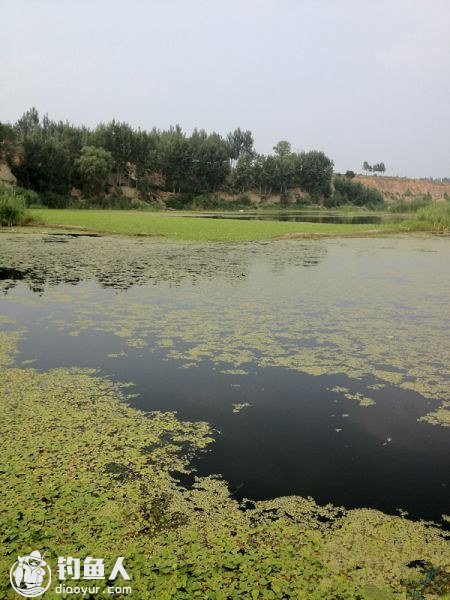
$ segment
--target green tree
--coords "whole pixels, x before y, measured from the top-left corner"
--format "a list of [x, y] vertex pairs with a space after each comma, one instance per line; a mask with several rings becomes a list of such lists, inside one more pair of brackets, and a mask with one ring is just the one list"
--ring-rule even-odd
[[303, 152], [297, 155], [295, 162], [295, 166], [296, 170], [295, 177], [302, 189], [310, 194], [313, 199], [327, 199], [331, 194], [331, 184], [333, 173], [334, 162], [321, 151], [312, 151], [308, 152]]
[[0, 122], [0, 159], [4, 159], [9, 163], [11, 162], [16, 152], [18, 147], [17, 143], [16, 134], [14, 127], [8, 124]]
[[373, 165], [372, 170], [374, 172], [380, 173], [384, 173], [386, 170], [385, 164], [382, 162], [380, 162]]
[[112, 172], [114, 161], [111, 153], [101, 148], [86, 146], [81, 151], [80, 158], [76, 160], [75, 165], [81, 179], [83, 190], [89, 194], [94, 195], [102, 194], [106, 190], [108, 179]]
[[162, 133], [160, 144], [160, 159], [161, 169], [166, 181], [166, 188], [171, 189], [173, 193], [188, 191], [191, 186], [192, 176], [193, 168], [192, 170], [193, 161], [191, 144], [184, 134], [178, 124], [176, 127]]
[[134, 132], [132, 143], [131, 162], [134, 168], [135, 183], [137, 188], [143, 180], [148, 180], [150, 176], [159, 170], [159, 147], [160, 135], [158, 131], [154, 129], [151, 132], [141, 131]]
[[284, 140], [280, 140], [273, 148], [276, 156], [281, 157], [286, 157], [290, 155], [291, 153], [291, 145], [288, 141]]
[[15, 127], [17, 134], [18, 139], [22, 141], [27, 138], [27, 137], [40, 131], [40, 119], [39, 114], [36, 108], [32, 106], [32, 108], [25, 112], [20, 119], [16, 122]]
[[40, 133], [36, 132], [23, 140], [19, 156], [19, 162], [12, 165], [12, 169], [17, 178], [20, 185], [41, 192], [51, 191], [63, 194], [67, 192], [70, 187], [73, 163], [67, 149], [59, 142], [52, 140], [42, 140]]
[[208, 135], [203, 131], [195, 131], [190, 139], [192, 155], [192, 173], [193, 191], [200, 192], [216, 191], [224, 182], [229, 172], [228, 149], [227, 143], [223, 140], [219, 134], [215, 133]]
[[372, 172], [373, 169], [371, 165], [366, 161], [365, 160], [362, 166], [364, 172], [368, 173]]
[[252, 188], [256, 185], [257, 175], [254, 162], [255, 158], [252, 154], [247, 153], [240, 156], [237, 162], [235, 170], [235, 185], [238, 191], [243, 192]]
[[227, 142], [230, 161], [230, 165], [239, 160], [240, 157], [245, 154], [253, 154], [253, 138], [252, 134], [249, 130], [243, 131], [239, 128], [238, 128], [231, 132], [227, 136]]
[[253, 177], [255, 185], [259, 188], [259, 194], [261, 195], [263, 194], [264, 178], [266, 157], [261, 154], [255, 154], [253, 162]]
[[265, 195], [270, 195], [274, 189], [278, 188], [279, 184], [278, 164], [275, 156], [269, 155], [264, 158], [263, 163], [262, 178], [263, 186]]
[[92, 146], [100, 147], [110, 152], [114, 160], [114, 167], [116, 175], [116, 182], [118, 185], [123, 176], [127, 181], [129, 177], [129, 163], [133, 163], [133, 151], [135, 132], [127, 123], [114, 121], [106, 124], [100, 124], [91, 135], [89, 139], [89, 145]]
[[286, 195], [287, 191], [292, 185], [293, 181], [294, 163], [294, 158], [291, 149], [291, 144], [285, 140], [280, 140], [274, 147], [276, 171], [274, 185], [282, 195]]

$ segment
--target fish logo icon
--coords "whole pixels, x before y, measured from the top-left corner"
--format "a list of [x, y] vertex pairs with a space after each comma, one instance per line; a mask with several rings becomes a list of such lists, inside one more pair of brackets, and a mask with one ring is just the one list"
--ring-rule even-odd
[[51, 569], [38, 550], [34, 550], [29, 555], [19, 556], [17, 561], [13, 565], [10, 571], [10, 577], [11, 585], [18, 594], [24, 597], [31, 598], [40, 596], [49, 588], [51, 581]]

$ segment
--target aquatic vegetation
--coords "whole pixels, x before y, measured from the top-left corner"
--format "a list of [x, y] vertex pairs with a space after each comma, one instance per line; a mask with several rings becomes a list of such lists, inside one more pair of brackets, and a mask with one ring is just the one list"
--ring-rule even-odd
[[[19, 331], [8, 332], [4, 331], [0, 331], [0, 368], [2, 369], [12, 364], [14, 360], [14, 354], [16, 353], [17, 343], [19, 339], [23, 332]], [[7, 318], [5, 316], [6, 322], [8, 322]]]
[[421, 421], [425, 421], [434, 425], [442, 425], [450, 427], [450, 401], [444, 401], [438, 409], [427, 414], [420, 418]]
[[[292, 497], [259, 502], [233, 500], [223, 479], [200, 476], [188, 490], [177, 483], [177, 473], [191, 473], [192, 458], [207, 449], [214, 436], [208, 424], [181, 421], [174, 413], [155, 412], [147, 415], [127, 405], [132, 399], [132, 386], [113, 383], [92, 370], [67, 368], [35, 370], [17, 355], [17, 344], [26, 344], [28, 334], [16, 308], [22, 306], [32, 315], [32, 327], [53, 330], [77, 343], [89, 332], [107, 335], [118, 344], [106, 346], [107, 357], [117, 362], [155, 351], [184, 369], [207, 365], [232, 379], [265, 367], [327, 376], [341, 373], [349, 378], [348, 386], [334, 386], [336, 394], [363, 406], [384, 391], [406, 390], [424, 397], [423, 423], [448, 424], [449, 404], [445, 367], [448, 344], [441, 310], [448, 295], [442, 275], [447, 267], [445, 239], [339, 240], [250, 244], [171, 244], [139, 239], [25, 235], [1, 235], [0, 262], [10, 269], [2, 282], [5, 317], [1, 319], [0, 348], [3, 463], [0, 478], [5, 500], [0, 510], [0, 536], [6, 549], [0, 567], [7, 570], [12, 557], [36, 542], [52, 556], [63, 554], [125, 555], [132, 571], [134, 589], [140, 598], [241, 597], [331, 599], [404, 598], [411, 580], [422, 578], [421, 570], [407, 565], [418, 560], [435, 565], [441, 587], [448, 563], [448, 544], [439, 528], [366, 509], [352, 510], [318, 505], [311, 499]], [[347, 426], [331, 427], [333, 435], [345, 436], [349, 419], [340, 414]], [[228, 410], [245, 408], [248, 403], [235, 401]]]
[[[222, 373], [232, 375], [247, 375], [249, 372], [243, 369], [223, 369], [219, 372]], [[216, 361], [216, 364], [219, 364], [219, 361]], [[195, 363], [192, 365], [193, 366]]]
[[243, 409], [248, 407], [252, 405], [251, 404], [247, 402], [243, 402], [241, 403], [236, 403], [232, 404], [233, 409], [232, 412], [234, 413], [238, 413], [243, 410]]
[[342, 386], [335, 386], [332, 388], [330, 388], [330, 391], [342, 394], [345, 398], [357, 401], [360, 406], [371, 406], [375, 404], [375, 401], [371, 398], [363, 396], [361, 393], [351, 393], [349, 389]]
[[[0, 258], [3, 265], [16, 265], [15, 269], [10, 267], [0, 276], [0, 289], [7, 291], [15, 287], [20, 280], [26, 282], [31, 290], [38, 293], [62, 283], [75, 285], [87, 280], [94, 280], [105, 289], [124, 290], [136, 286], [161, 284], [165, 282], [175, 286], [187, 280], [191, 282], [214, 278], [218, 276], [233, 280], [246, 276], [246, 266], [242, 264], [240, 246], [227, 246], [227, 260], [224, 260], [222, 243], [211, 245], [206, 256], [204, 246], [195, 244], [161, 243], [151, 239], [117, 237], [105, 236], [100, 238], [75, 234], [14, 234], [2, 233], [0, 239]], [[73, 296], [66, 291], [58, 294], [58, 301], [70, 302]], [[260, 253], [263, 247], [256, 244], [255, 251]], [[99, 257], [99, 243], [102, 250]], [[49, 262], [49, 252], [53, 258]], [[320, 253], [315, 259], [320, 261]]]
[[45, 224], [80, 228], [107, 233], [135, 235], [162, 236], [175, 240], [203, 241], [249, 241], [266, 240], [287, 235], [346, 235], [408, 230], [397, 223], [382, 223], [374, 225], [369, 223], [359, 224], [307, 223], [265, 221], [232, 221], [224, 219], [192, 218], [180, 216], [175, 216], [171, 213], [138, 213], [134, 211], [94, 210], [45, 210], [33, 209], [31, 212], [34, 217]]
[[[173, 477], [173, 471], [189, 472], [189, 456], [202, 450], [212, 441], [208, 424], [181, 422], [174, 414], [157, 412], [147, 415], [127, 405], [126, 385], [115, 384], [91, 370], [57, 369], [40, 372], [30, 368], [20, 369], [10, 365], [19, 332], [2, 332], [0, 386], [2, 414], [2, 468], [0, 472], [3, 500], [0, 510], [0, 533], [4, 551], [0, 559], [0, 569], [7, 571], [15, 556], [37, 543], [51, 560], [62, 554], [73, 555], [126, 556], [128, 570], [132, 574], [133, 592], [144, 600], [154, 598], [266, 598], [296, 597], [320, 600], [387, 598], [403, 598], [412, 578], [419, 580], [420, 572], [408, 565], [424, 560], [438, 570], [438, 585], [447, 575], [448, 544], [438, 528], [366, 509], [349, 511], [329, 505], [320, 507], [311, 499], [291, 497], [240, 505], [230, 498], [225, 483], [215, 477], [197, 478], [191, 489], [180, 488]], [[12, 598], [12, 591], [3, 577], [0, 586], [2, 597]], [[59, 598], [50, 588], [45, 597]]]
[[15, 320], [5, 315], [0, 315], [0, 326], [15, 324]]
[[[112, 334], [124, 343], [116, 354], [127, 354], [135, 348], [145, 351], [159, 351], [186, 369], [210, 361], [219, 371], [232, 375], [243, 375], [258, 368], [273, 367], [288, 369], [316, 376], [342, 374], [355, 382], [367, 380], [367, 388], [346, 389], [342, 395], [364, 406], [372, 405], [381, 386], [411, 391], [432, 402], [429, 422], [447, 426], [450, 400], [446, 368], [449, 358], [446, 318], [442, 310], [450, 293], [446, 279], [448, 240], [422, 236], [406, 238], [311, 241], [307, 243], [285, 241], [247, 244], [180, 244], [121, 238], [63, 238], [51, 263], [47, 260], [49, 244], [56, 236], [8, 235], [0, 239], [0, 260], [9, 267], [23, 272], [24, 282], [42, 294], [39, 302], [71, 304], [70, 318], [41, 317], [41, 322], [75, 333], [93, 331]], [[98, 281], [104, 288], [99, 309], [99, 289], [79, 282]], [[76, 293], [57, 288], [60, 282], [77, 285]], [[32, 297], [19, 295], [13, 300], [31, 305]], [[4, 279], [4, 291], [11, 290], [18, 281]], [[100, 260], [97, 249], [99, 243], [102, 249]], [[127, 288], [127, 294], [116, 293]], [[370, 271], [365, 267], [370, 258]]]

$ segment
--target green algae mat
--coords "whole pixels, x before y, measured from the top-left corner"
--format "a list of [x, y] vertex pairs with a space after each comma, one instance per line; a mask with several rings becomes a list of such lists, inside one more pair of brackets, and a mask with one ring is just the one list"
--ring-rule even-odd
[[[333, 412], [347, 410], [336, 424], [327, 413], [320, 413], [324, 433], [340, 440], [353, 423], [368, 423], [365, 436], [388, 420], [440, 441], [434, 451], [443, 453], [449, 428], [448, 364], [448, 239], [423, 237], [298, 242], [298, 240], [257, 244], [165, 244], [147, 239], [71, 237], [62, 235], [0, 235], [0, 395], [2, 409], [1, 573], [7, 574], [18, 557], [39, 549], [52, 568], [54, 579], [44, 598], [78, 597], [57, 590], [57, 557], [104, 557], [110, 563], [123, 555], [130, 581], [117, 579], [115, 584], [131, 587], [133, 598], [226, 598], [377, 599], [378, 598], [449, 598], [449, 546], [443, 517], [438, 524], [376, 510], [377, 498], [358, 509], [290, 494], [257, 501], [250, 495], [241, 499], [225, 478], [196, 469], [231, 425], [256, 421], [274, 372], [283, 381], [293, 377], [293, 390], [306, 398], [293, 398], [288, 418], [294, 419], [293, 407], [303, 402], [306, 415], [318, 410], [313, 404], [334, 406]], [[398, 427], [392, 439], [378, 433], [380, 452], [419, 454], [410, 441], [419, 439]], [[174, 383], [194, 376], [198, 395], [185, 386], [175, 410], [160, 389], [177, 392]], [[128, 597], [128, 587], [108, 595], [105, 580], [92, 580], [102, 590], [91, 597]], [[217, 377], [232, 391], [219, 405], [211, 379]], [[1, 578], [1, 597], [17, 598], [6, 575]], [[267, 376], [268, 386], [246, 389], [246, 381], [260, 381]], [[283, 408], [281, 388], [267, 402]], [[395, 482], [386, 481], [381, 498]], [[358, 453], [356, 437], [349, 438]], [[443, 507], [447, 490], [442, 488]]]
[[374, 225], [369, 223], [353, 224], [279, 222], [275, 221], [244, 221], [220, 219], [194, 218], [167, 213], [103, 210], [33, 209], [30, 214], [45, 225], [81, 228], [102, 232], [118, 234], [157, 236], [162, 236], [168, 239], [196, 241], [249, 241], [262, 240], [291, 235], [338, 235], [371, 234], [375, 232], [407, 230], [407, 225], [384, 223]]

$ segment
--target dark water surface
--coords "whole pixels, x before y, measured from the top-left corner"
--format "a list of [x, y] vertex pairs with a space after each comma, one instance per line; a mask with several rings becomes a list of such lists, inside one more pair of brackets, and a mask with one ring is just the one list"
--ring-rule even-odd
[[[48, 238], [13, 240], [0, 237], [0, 272], [4, 281], [0, 313], [13, 318], [24, 331], [16, 364], [41, 369], [69, 366], [96, 368], [111, 379], [134, 382], [132, 404], [145, 410], [175, 410], [182, 419], [207, 421], [217, 430], [215, 443], [194, 461], [198, 474], [222, 474], [235, 497], [258, 499], [294, 494], [349, 507], [372, 507], [391, 513], [403, 508], [414, 518], [437, 519], [450, 512], [450, 428], [420, 418], [436, 410], [448, 397], [448, 273], [449, 241], [425, 237], [295, 243], [226, 245], [167, 245], [135, 241], [126, 243], [109, 238], [74, 240], [50, 245]], [[248, 405], [232, 411], [235, 404]]]

